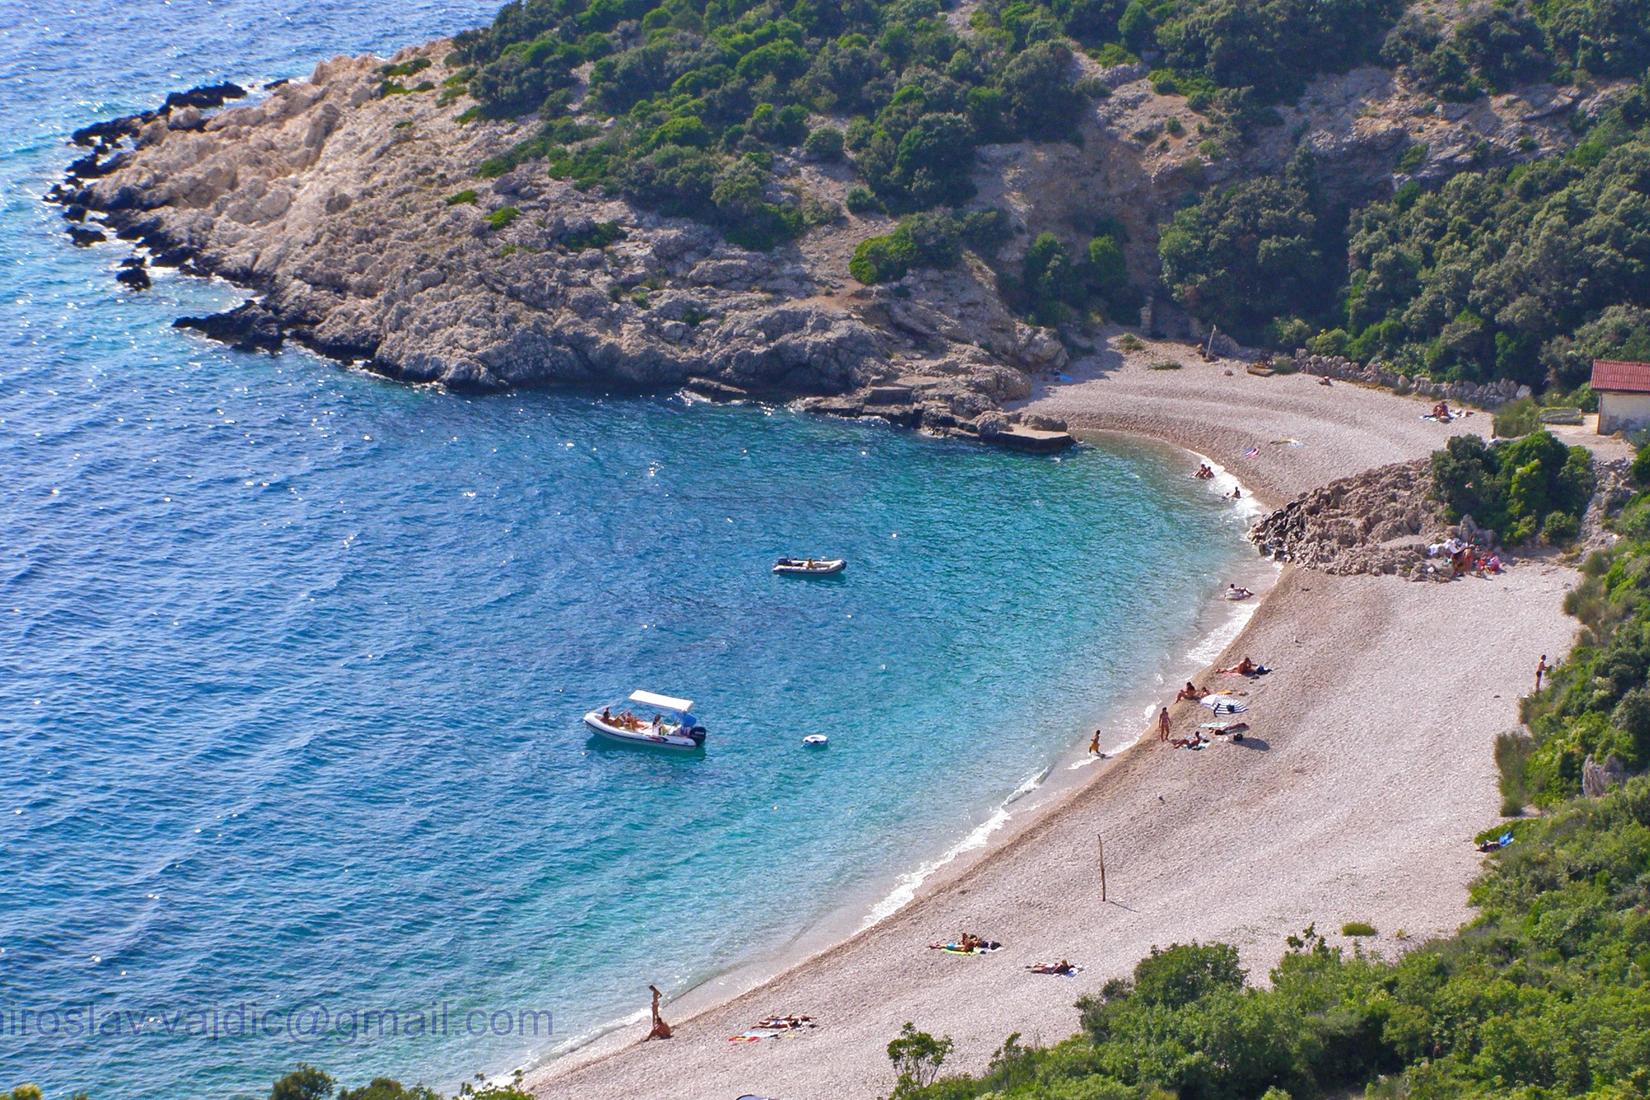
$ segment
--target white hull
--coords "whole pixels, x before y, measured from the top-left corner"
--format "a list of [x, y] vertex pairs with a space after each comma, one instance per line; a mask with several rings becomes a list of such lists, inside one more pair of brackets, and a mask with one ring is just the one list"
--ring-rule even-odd
[[839, 574], [846, 568], [846, 560], [822, 560], [816, 559], [811, 567], [797, 562], [786, 560], [776, 563], [772, 570], [774, 574], [798, 576], [829, 576]]
[[649, 727], [636, 731], [604, 722], [599, 712], [593, 711], [585, 715], [584, 722], [593, 732], [604, 738], [618, 743], [670, 749], [681, 751], [693, 751], [703, 748], [702, 743], [683, 733], [668, 731], [656, 731]]

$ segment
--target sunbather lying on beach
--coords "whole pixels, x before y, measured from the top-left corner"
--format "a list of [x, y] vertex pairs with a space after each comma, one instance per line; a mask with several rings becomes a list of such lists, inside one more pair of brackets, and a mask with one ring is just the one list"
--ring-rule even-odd
[[793, 1030], [817, 1026], [813, 1021], [812, 1017], [804, 1015], [802, 1016], [789, 1015], [785, 1016], [767, 1016], [755, 1025], [755, 1029], [774, 1030]]
[[1264, 675], [1271, 671], [1268, 666], [1258, 664], [1246, 655], [1237, 665], [1219, 669], [1216, 671], [1223, 674], [1234, 674], [1249, 677]]
[[1066, 976], [1075, 975], [1081, 968], [1074, 965], [1065, 959], [1061, 959], [1057, 964], [1035, 964], [1025, 967], [1030, 971], [1037, 974]]
[[756, 1042], [766, 1039], [772, 1039], [797, 1030], [817, 1028], [818, 1026], [810, 1016], [771, 1016], [765, 1018], [748, 1030], [738, 1035], [728, 1037], [730, 1042]]
[[1178, 748], [1200, 749], [1206, 742], [1200, 733], [1194, 733], [1190, 738], [1178, 738], [1171, 741], [1172, 746]]
[[1176, 701], [1187, 700], [1198, 700], [1204, 697], [1207, 693], [1206, 689], [1199, 687], [1188, 681], [1182, 689], [1177, 693]]
[[988, 941], [970, 933], [964, 933], [959, 939], [946, 943], [932, 943], [928, 945], [929, 949], [935, 949], [967, 954], [988, 952], [999, 949], [1002, 945], [995, 941]]

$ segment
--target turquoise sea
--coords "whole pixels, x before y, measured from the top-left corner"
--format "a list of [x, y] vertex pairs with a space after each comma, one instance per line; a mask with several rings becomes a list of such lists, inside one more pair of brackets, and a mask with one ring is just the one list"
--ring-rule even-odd
[[[0, 1090], [33, 1079], [54, 1099], [84, 1087], [98, 1100], [250, 1098], [298, 1061], [316, 1062], [357, 1083], [380, 1072], [448, 1087], [476, 1072], [508, 1072], [645, 1005], [649, 980], [674, 993], [784, 944], [849, 898], [873, 899], [968, 834], [1195, 644], [1207, 599], [1242, 558], [1241, 520], [1163, 451], [1090, 447], [1059, 458], [1022, 457], [776, 410], [558, 393], [471, 398], [390, 384], [301, 354], [239, 355], [170, 329], [172, 317], [234, 303], [232, 288], [166, 275], [142, 295], [115, 285], [116, 245], [76, 251], [38, 198], [72, 155], [62, 139], [78, 124], [156, 104], [167, 91], [221, 78], [251, 82], [304, 73], [321, 57], [412, 42], [490, 17], [482, 0], [88, 0], [74, 8], [0, 0], [0, 1054]], [[711, 734], [707, 753], [687, 759], [592, 745], [579, 714], [639, 687], [692, 696]], [[852, 567], [836, 582], [786, 582], [767, 573], [773, 557], [787, 552], [846, 554]], [[810, 731], [831, 735], [823, 753], [800, 748]]]

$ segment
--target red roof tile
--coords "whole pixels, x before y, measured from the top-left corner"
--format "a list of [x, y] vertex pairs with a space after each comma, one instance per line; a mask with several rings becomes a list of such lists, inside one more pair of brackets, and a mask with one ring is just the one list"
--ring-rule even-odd
[[1594, 360], [1591, 383], [1595, 391], [1650, 393], [1650, 363], [1624, 361]]

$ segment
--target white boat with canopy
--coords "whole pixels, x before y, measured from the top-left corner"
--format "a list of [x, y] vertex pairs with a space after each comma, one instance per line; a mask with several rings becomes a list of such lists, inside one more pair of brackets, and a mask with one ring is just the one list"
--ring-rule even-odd
[[639, 712], [624, 704], [616, 713], [613, 707], [606, 707], [586, 713], [584, 723], [599, 736], [621, 743], [689, 751], [702, 749], [707, 733], [692, 713], [693, 702], [689, 700], [638, 690], [631, 693], [626, 702], [640, 708]]

